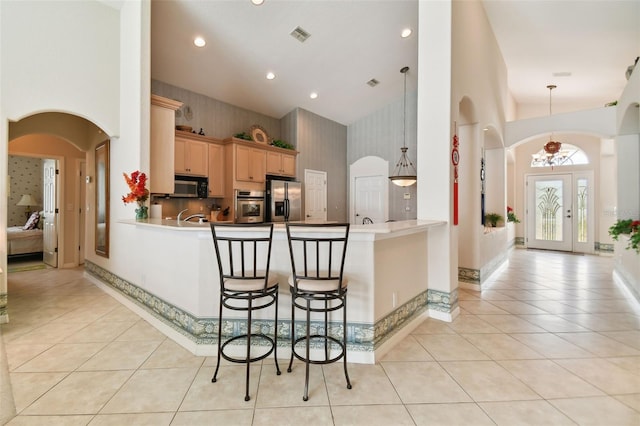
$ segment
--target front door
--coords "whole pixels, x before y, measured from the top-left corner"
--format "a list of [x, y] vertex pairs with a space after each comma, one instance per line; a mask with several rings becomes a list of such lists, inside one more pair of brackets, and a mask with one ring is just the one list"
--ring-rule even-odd
[[527, 177], [527, 196], [528, 200], [527, 215], [527, 247], [532, 248], [566, 251], [572, 251], [573, 247], [572, 240], [572, 180], [570, 174], [560, 174], [556, 175], [535, 175]]
[[45, 159], [43, 162], [43, 209], [44, 213], [43, 236], [43, 257], [44, 263], [53, 267], [58, 267], [58, 238], [57, 229], [58, 215], [56, 190], [57, 184], [57, 160], [51, 159]]

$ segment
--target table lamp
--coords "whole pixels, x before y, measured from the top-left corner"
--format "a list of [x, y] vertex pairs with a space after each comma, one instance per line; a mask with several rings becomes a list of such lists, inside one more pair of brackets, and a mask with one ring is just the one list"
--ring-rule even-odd
[[17, 204], [17, 206], [26, 206], [26, 209], [25, 214], [27, 218], [31, 215], [31, 211], [30, 206], [34, 206], [38, 204], [37, 203], [33, 197], [29, 194], [23, 194], [22, 197]]

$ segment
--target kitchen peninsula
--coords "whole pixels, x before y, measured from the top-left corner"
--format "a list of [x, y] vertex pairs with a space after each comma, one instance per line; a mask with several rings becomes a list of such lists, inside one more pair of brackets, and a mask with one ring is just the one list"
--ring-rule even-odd
[[[92, 280], [126, 305], [135, 310], [170, 337], [197, 355], [214, 355], [216, 350], [219, 279], [209, 223], [178, 222], [174, 220], [150, 219], [142, 222], [123, 221], [139, 243], [132, 258], [128, 276], [116, 276], [89, 261], [86, 266], [87, 273]], [[429, 313], [438, 313], [440, 318], [454, 315], [457, 311], [457, 296], [429, 289], [427, 285], [427, 253], [429, 229], [440, 226], [446, 222], [422, 220], [410, 220], [370, 225], [352, 225], [345, 263], [345, 276], [349, 281], [349, 288], [347, 325], [349, 362], [373, 363], [397, 341], [407, 334]], [[277, 329], [284, 356], [289, 346], [290, 308], [291, 302], [287, 280], [291, 270], [285, 226], [277, 223], [274, 227], [270, 273], [278, 276], [280, 284], [279, 315]], [[266, 310], [256, 314], [257, 325], [274, 333], [273, 313]], [[242, 322], [225, 316], [224, 330], [232, 330]], [[339, 317], [332, 320], [337, 326], [342, 323]]]

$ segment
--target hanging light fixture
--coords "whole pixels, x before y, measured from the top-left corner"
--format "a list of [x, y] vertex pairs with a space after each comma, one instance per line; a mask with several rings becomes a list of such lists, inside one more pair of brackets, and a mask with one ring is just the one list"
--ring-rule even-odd
[[[561, 142], [553, 140], [553, 133], [551, 133], [549, 141], [544, 145], [541, 153], [532, 154], [533, 159], [532, 166], [551, 166], [562, 165], [567, 160], [568, 156], [567, 152], [561, 150], [562, 144]], [[556, 85], [548, 85], [549, 93], [549, 104], [550, 118], [552, 115], [552, 103], [551, 96], [552, 90], [556, 88]]]
[[407, 72], [409, 71], [409, 67], [403, 67], [400, 71], [404, 76], [404, 92], [403, 115], [403, 146], [401, 149], [401, 155], [397, 163], [393, 173], [389, 178], [393, 184], [402, 187], [411, 186], [417, 182], [416, 170], [413, 164], [409, 159], [406, 153], [408, 149], [406, 146], [406, 84]]

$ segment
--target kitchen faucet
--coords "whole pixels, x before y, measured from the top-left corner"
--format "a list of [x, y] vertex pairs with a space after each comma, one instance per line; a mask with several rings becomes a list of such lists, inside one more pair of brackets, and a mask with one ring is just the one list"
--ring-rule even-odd
[[198, 218], [203, 219], [207, 217], [204, 214], [200, 213], [195, 214], [187, 216], [186, 218], [182, 219], [182, 214], [187, 211], [188, 211], [188, 209], [184, 209], [178, 213], [177, 220], [177, 222], [184, 221], [188, 221], [193, 218]]
[[180, 211], [177, 216], [177, 222], [180, 222], [181, 221], [181, 217], [184, 212], [188, 211], [188, 209], [183, 209], [185, 210]]

